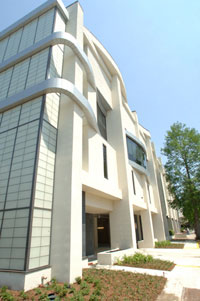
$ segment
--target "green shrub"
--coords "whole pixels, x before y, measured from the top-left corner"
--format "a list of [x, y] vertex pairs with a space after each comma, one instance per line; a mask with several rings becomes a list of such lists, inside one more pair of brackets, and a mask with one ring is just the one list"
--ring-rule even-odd
[[146, 255], [139, 253], [135, 253], [135, 254], [130, 256], [124, 255], [123, 259], [121, 263], [131, 264], [134, 263], [142, 263], [151, 262], [153, 261], [153, 257], [150, 255]]
[[73, 294], [76, 292], [76, 289], [73, 287], [71, 287], [69, 291], [70, 294], [74, 293]]
[[51, 283], [57, 283], [57, 281], [55, 277], [53, 279], [52, 277]]
[[74, 294], [74, 298], [73, 296], [72, 300], [80, 301], [84, 301], [84, 298], [81, 291], [76, 291]]
[[65, 297], [68, 291], [68, 290], [63, 287], [59, 293], [59, 297]]
[[69, 283], [65, 282], [63, 286], [65, 289], [71, 288], [70, 287]]
[[82, 277], [76, 277], [75, 279], [77, 284], [81, 284], [82, 279], [80, 278]]
[[59, 285], [57, 284], [54, 286], [54, 290], [56, 294], [58, 294], [62, 291], [62, 287]]
[[101, 290], [98, 288], [96, 288], [93, 293], [94, 295], [99, 296], [101, 295]]
[[45, 299], [45, 301], [48, 300], [49, 300], [47, 293], [42, 293], [44, 294], [41, 294], [38, 300], [40, 300], [44, 301]]
[[35, 295], [40, 295], [42, 292], [40, 288], [35, 288], [34, 291], [35, 291]]
[[[7, 288], [4, 289], [2, 287], [0, 295], [0, 298], [1, 296], [0, 300], [13, 301], [15, 300], [13, 296], [10, 292], [7, 291]], [[3, 290], [3, 291], [2, 293], [2, 288]]]
[[88, 288], [88, 285], [86, 281], [82, 281], [80, 285], [80, 289]]
[[169, 230], [169, 235], [172, 236], [174, 235], [174, 230], [172, 229]]
[[28, 299], [28, 295], [22, 290], [21, 292], [20, 290], [19, 296], [24, 300]]
[[89, 295], [90, 291], [90, 289], [89, 288], [85, 288], [81, 291], [83, 296]]
[[93, 276], [87, 275], [89, 276], [84, 277], [85, 281], [87, 281], [89, 283], [93, 283], [95, 280]]
[[97, 301], [98, 299], [99, 298], [95, 295], [93, 294], [91, 295], [89, 300], [92, 301]]
[[1, 293], [3, 293], [7, 291], [8, 287], [7, 286], [3, 286], [1, 289]]
[[171, 245], [171, 242], [168, 240], [165, 241], [155, 242], [155, 247], [158, 248], [166, 247]]

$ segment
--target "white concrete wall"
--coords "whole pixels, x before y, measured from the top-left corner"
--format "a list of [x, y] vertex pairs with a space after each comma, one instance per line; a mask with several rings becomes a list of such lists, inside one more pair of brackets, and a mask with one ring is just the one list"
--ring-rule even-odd
[[51, 254], [52, 276], [57, 278], [60, 281], [64, 281], [73, 282], [77, 276], [82, 275], [82, 185], [81, 181], [82, 159], [82, 113], [78, 106], [64, 96], [61, 99], [61, 104], [59, 124], [59, 130], [57, 146], [57, 154], [55, 178], [55, 190], [54, 197], [52, 237]]
[[87, 52], [88, 58], [92, 66], [95, 78], [97, 88], [98, 88], [108, 103], [112, 106], [111, 86], [111, 82], [106, 74], [102, 68], [101, 68], [99, 63], [96, 59], [89, 47]]
[[90, 193], [86, 191], [85, 198], [86, 204], [85, 202], [86, 208], [86, 212], [95, 214], [98, 213], [108, 213], [113, 211], [113, 206], [114, 200], [109, 199], [102, 196], [97, 195]]
[[[112, 146], [116, 149], [117, 153], [118, 178], [119, 186], [122, 191], [122, 200], [114, 204], [114, 210], [110, 213], [111, 236], [111, 248], [129, 248], [136, 247], [135, 235], [134, 224], [134, 219], [132, 211], [132, 206], [129, 193], [131, 184], [130, 177], [129, 179], [127, 174], [128, 166], [128, 160], [127, 153], [126, 140], [123, 121], [122, 114], [122, 106], [121, 89], [119, 80], [117, 76], [114, 76], [112, 84], [112, 94], [113, 110], [111, 115], [110, 113], [110, 123], [108, 123], [108, 137], [110, 137], [110, 142]], [[115, 125], [114, 130], [112, 125]]]
[[137, 136], [136, 127], [136, 123], [133, 122], [133, 118], [132, 120], [130, 116], [131, 115], [131, 111], [130, 114], [128, 114], [123, 105], [122, 107], [122, 117], [124, 122], [124, 126], [126, 130], [133, 134], [135, 136]]

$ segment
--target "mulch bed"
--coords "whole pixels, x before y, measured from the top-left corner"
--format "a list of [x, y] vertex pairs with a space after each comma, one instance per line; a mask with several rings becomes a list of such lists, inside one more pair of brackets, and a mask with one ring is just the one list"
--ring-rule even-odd
[[154, 301], [162, 291], [166, 282], [166, 278], [162, 277], [148, 275], [144, 274], [132, 273], [120, 271], [114, 271], [102, 269], [84, 269], [83, 274], [83, 279], [79, 279], [76, 283], [72, 284], [70, 287], [66, 284], [54, 282], [50, 282], [46, 287], [42, 287], [29, 291], [25, 293], [16, 291], [8, 291], [9, 294], [12, 293], [13, 298], [9, 299], [3, 299], [2, 296], [0, 300], [49, 300], [48, 295], [51, 293], [58, 297], [57, 300], [78, 300], [76, 301], [88, 300], [92, 301], [97, 300], [119, 300], [117, 301], [126, 300], [145, 300]]

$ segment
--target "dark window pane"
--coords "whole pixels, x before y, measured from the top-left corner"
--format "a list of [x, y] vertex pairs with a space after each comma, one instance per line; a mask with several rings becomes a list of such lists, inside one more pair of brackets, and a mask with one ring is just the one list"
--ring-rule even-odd
[[97, 120], [99, 129], [101, 134], [103, 138], [107, 140], [106, 122], [106, 117], [102, 111], [99, 105], [97, 103]]
[[140, 225], [141, 235], [141, 240], [143, 240], [143, 235], [142, 222], [140, 214], [139, 216]]
[[105, 145], [103, 145], [103, 157], [104, 171], [104, 178], [107, 178], [108, 180], [108, 176], [107, 163], [107, 150]]

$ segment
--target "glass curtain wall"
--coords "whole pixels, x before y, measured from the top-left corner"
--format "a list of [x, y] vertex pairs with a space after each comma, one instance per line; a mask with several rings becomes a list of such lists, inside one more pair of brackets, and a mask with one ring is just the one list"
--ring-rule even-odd
[[[56, 154], [57, 129], [59, 110], [60, 94], [51, 93], [31, 100], [6, 111], [0, 114], [0, 270], [29, 270], [47, 266], [49, 263], [53, 193], [54, 173]], [[55, 45], [44, 50], [0, 73], [0, 99], [5, 99], [50, 77], [62, 77], [62, 71], [64, 45]], [[56, 30], [65, 30], [65, 23], [60, 13], [52, 9], [46, 13], [42, 15], [0, 42], [0, 62], [5, 60], [47, 36], [52, 32], [54, 24]], [[54, 23], [54, 16], [57, 17]]]

